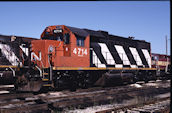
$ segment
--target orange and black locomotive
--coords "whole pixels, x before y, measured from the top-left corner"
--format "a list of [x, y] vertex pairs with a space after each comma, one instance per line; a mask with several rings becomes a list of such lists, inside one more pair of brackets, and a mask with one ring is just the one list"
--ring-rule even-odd
[[[9, 65], [4, 65], [0, 68], [9, 70], [16, 79], [15, 84], [16, 88], [22, 90], [37, 91], [44, 87], [52, 87], [56, 89], [70, 88], [75, 89], [76, 87], [80, 87], [84, 88], [92, 86], [100, 85], [101, 86], [132, 82], [132, 83], [140, 80], [144, 80], [146, 82], [150, 80], [157, 80], [157, 68], [152, 67], [151, 50], [150, 43], [143, 40], [136, 40], [131, 37], [126, 38], [124, 37], [109, 34], [108, 32], [99, 30], [98, 31], [86, 29], [82, 29], [63, 25], [57, 25], [53, 26], [48, 26], [43, 32], [40, 39], [29, 38], [19, 37], [12, 38], [8, 41], [10, 44], [4, 43], [3, 39], [0, 44], [1, 53], [4, 58], [9, 61]], [[9, 49], [13, 57], [8, 58], [7, 55], [8, 51], [4, 51], [4, 48]], [[13, 50], [14, 48], [9, 45], [16, 43], [17, 53]], [[14, 58], [16, 62], [14, 64], [11, 59]]]

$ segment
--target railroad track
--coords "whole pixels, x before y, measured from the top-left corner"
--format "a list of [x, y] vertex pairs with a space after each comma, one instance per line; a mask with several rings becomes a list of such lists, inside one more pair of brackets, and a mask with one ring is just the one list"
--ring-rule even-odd
[[111, 103], [120, 103], [124, 104], [126, 100], [129, 101], [133, 101], [132, 104], [137, 104], [140, 100], [145, 102], [148, 101], [153, 101], [158, 99], [167, 98], [169, 97], [167, 96], [165, 97], [161, 96], [157, 97], [159, 93], [164, 94], [168, 94], [170, 89], [170, 81], [159, 81], [159, 82], [143, 84], [141, 85], [137, 84], [133, 84], [125, 86], [114, 87], [100, 88], [101, 87], [85, 89], [80, 89], [74, 92], [67, 91], [53, 92], [44, 93], [35, 95], [31, 93], [7, 94], [0, 95], [0, 111], [3, 113], [9, 113], [14, 112], [12, 113], [19, 112], [17, 111], [23, 112], [27, 111], [27, 113], [40, 111], [45, 112], [48, 110], [59, 111], [69, 111], [69, 109], [74, 108], [85, 108], [91, 106], [99, 105], [103, 105]]
[[0, 85], [0, 94], [9, 93], [10, 93], [11, 90], [14, 89], [14, 85]]
[[143, 103], [140, 105], [131, 105], [119, 107], [107, 109], [105, 110], [101, 110], [94, 113], [122, 113], [120, 112], [125, 113], [169, 113], [170, 111], [170, 98], [163, 98], [161, 99], [156, 101], [152, 101], [144, 103], [144, 106]]

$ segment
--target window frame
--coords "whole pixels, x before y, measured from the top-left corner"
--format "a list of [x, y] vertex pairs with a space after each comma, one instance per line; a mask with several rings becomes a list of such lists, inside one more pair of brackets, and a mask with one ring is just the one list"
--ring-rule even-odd
[[64, 36], [64, 44], [70, 44], [70, 34], [69, 33], [65, 33]]
[[80, 47], [85, 47], [85, 37], [80, 36], [76, 35], [75, 34], [76, 38], [76, 45]]

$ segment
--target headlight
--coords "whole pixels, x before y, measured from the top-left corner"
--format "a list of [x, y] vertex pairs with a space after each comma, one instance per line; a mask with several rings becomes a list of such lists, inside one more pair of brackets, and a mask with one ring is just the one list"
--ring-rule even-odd
[[57, 29], [53, 30], [53, 33], [56, 33], [54, 34], [58, 33], [62, 33], [62, 29]]

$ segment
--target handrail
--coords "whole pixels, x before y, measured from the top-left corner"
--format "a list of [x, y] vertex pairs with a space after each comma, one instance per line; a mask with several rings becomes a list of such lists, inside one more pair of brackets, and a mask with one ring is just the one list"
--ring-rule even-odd
[[14, 78], [15, 76], [15, 71], [10, 67], [9, 67], [12, 71], [13, 73]]
[[40, 75], [42, 78], [42, 71], [38, 66], [34, 66], [40, 71]]

